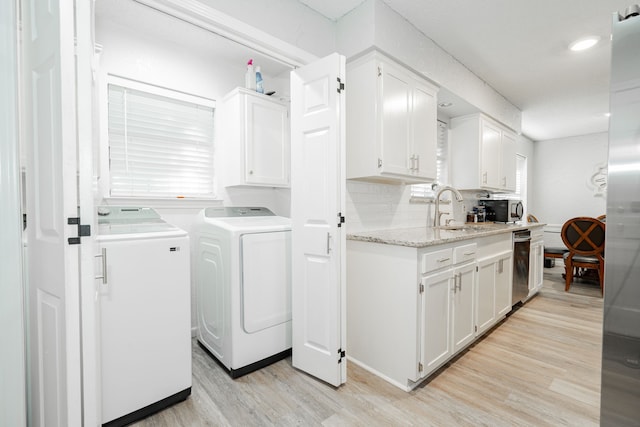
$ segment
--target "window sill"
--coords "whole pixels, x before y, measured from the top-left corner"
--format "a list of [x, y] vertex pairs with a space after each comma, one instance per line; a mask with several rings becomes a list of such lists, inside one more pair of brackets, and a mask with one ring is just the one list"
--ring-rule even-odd
[[195, 198], [187, 197], [183, 198], [135, 197], [106, 197], [102, 199], [102, 204], [116, 206], [147, 206], [155, 208], [186, 208], [201, 209], [205, 207], [216, 206], [223, 206], [223, 200], [218, 198]]

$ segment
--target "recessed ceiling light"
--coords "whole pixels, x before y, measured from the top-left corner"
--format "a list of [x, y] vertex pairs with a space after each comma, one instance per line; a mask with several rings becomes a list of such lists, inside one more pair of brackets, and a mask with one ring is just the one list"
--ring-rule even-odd
[[569, 49], [573, 51], [582, 51], [590, 48], [596, 45], [601, 38], [597, 36], [590, 36], [579, 39], [575, 41], [569, 45]]
[[442, 102], [437, 105], [442, 108], [446, 108], [451, 106], [454, 104], [450, 102]]

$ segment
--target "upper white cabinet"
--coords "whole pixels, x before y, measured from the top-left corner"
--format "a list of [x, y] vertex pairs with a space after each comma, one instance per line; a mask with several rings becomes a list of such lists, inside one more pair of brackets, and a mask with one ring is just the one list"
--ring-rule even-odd
[[376, 182], [397, 183], [413, 183], [430, 182], [436, 179], [437, 114], [436, 96], [438, 89], [424, 79], [383, 55], [375, 51], [347, 64], [346, 102], [347, 118], [347, 178]]
[[457, 189], [484, 189], [494, 191], [510, 192], [515, 191], [516, 179], [516, 136], [511, 130], [482, 114], [476, 114], [452, 119], [450, 124], [451, 134], [451, 143], [450, 147], [451, 155], [452, 183]]
[[220, 128], [218, 144], [221, 149], [221, 163], [223, 171], [223, 186], [255, 186], [290, 187], [290, 151], [288, 105], [280, 101], [244, 88], [237, 88], [224, 97], [218, 111], [220, 115], [216, 125]]

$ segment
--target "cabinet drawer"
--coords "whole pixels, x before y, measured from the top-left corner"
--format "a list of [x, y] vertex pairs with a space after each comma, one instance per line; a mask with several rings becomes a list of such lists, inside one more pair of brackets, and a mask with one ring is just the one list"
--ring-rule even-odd
[[454, 264], [458, 264], [464, 262], [477, 259], [477, 243], [473, 243], [457, 247], [453, 249], [453, 260]]
[[427, 273], [445, 267], [452, 265], [453, 261], [453, 248], [448, 248], [424, 254], [422, 257], [422, 274]]

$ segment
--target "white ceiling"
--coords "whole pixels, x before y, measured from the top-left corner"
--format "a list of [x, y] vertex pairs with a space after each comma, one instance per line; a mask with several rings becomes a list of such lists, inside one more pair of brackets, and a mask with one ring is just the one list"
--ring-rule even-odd
[[[532, 140], [545, 140], [607, 131], [610, 55], [610, 31], [613, 13], [633, 4], [633, 0], [440, 0], [382, 0], [388, 5], [520, 109], [522, 113], [522, 132]], [[335, 21], [360, 4], [363, 0], [298, 0]], [[569, 51], [567, 47], [572, 41], [587, 35], [598, 35], [601, 39], [594, 49], [579, 53]]]

